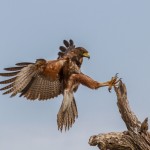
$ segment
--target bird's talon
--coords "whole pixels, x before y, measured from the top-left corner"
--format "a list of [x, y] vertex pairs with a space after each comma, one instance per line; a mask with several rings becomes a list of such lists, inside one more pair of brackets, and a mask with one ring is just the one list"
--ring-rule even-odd
[[111, 91], [112, 87], [110, 87], [109, 86], [108, 90], [111, 94]]
[[118, 79], [118, 73], [116, 73], [114, 77], [112, 77], [110, 82], [109, 85], [108, 90], [110, 93], [113, 86], [115, 87], [117, 84], [118, 83], [121, 81], [121, 78]]

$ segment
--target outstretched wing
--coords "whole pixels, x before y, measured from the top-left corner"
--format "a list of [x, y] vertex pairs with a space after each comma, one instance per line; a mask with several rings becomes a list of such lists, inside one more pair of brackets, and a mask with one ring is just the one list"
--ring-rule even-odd
[[12, 75], [12, 78], [0, 82], [0, 84], [8, 84], [8, 85], [0, 89], [1, 90], [7, 90], [2, 94], [7, 94], [11, 93], [11, 97], [16, 95], [16, 94], [20, 93], [20, 96], [23, 96], [31, 100], [39, 99], [40, 100], [44, 100], [56, 97], [57, 96], [61, 93], [62, 83], [60, 79], [59, 73], [62, 67], [65, 62], [65, 60], [47, 61], [43, 59], [36, 59], [38, 60], [34, 63], [20, 63], [16, 64], [16, 67], [5, 68], [6, 71], [13, 71], [15, 72], [4, 73], [0, 73], [0, 76], [11, 77]]
[[58, 59], [63, 57], [65, 55], [70, 51], [74, 49], [75, 47], [73, 40], [70, 39], [69, 41], [65, 40], [63, 41], [64, 45], [65, 46], [61, 46], [59, 47], [60, 51], [59, 53], [58, 51]]

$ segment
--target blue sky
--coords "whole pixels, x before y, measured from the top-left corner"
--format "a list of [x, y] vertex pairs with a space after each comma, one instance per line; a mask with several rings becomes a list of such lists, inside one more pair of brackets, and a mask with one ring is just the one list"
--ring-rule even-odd
[[[85, 59], [82, 67], [82, 71], [96, 80], [101, 81], [109, 80], [114, 74], [118, 72], [120, 77], [122, 77], [128, 89], [128, 96], [132, 109], [141, 121], [146, 117], [150, 117], [150, 101], [149, 97], [150, 85], [150, 21], [150, 1], [130, 0], [123, 1], [123, 0], [104, 1], [100, 0], [89, 1], [85, 0], [65, 0], [61, 1], [43, 0], [0, 0], [0, 7], [0, 71], [2, 72], [4, 67], [9, 67], [20, 61], [34, 61], [38, 58], [43, 58], [50, 60], [57, 58], [58, 47], [62, 44], [62, 39], [73, 39], [77, 46], [81, 46], [86, 48], [90, 52], [91, 56], [90, 60]], [[114, 92], [110, 93], [104, 88], [94, 91], [82, 86], [75, 95], [78, 107], [79, 117], [72, 128], [67, 132], [60, 133], [57, 129], [56, 117], [62, 100], [62, 95], [52, 100], [44, 101], [28, 101], [24, 98], [4, 96], [0, 93], [0, 150], [24, 150], [28, 149], [33, 150], [49, 149], [58, 150], [60, 149], [71, 150], [83, 149], [90, 150], [95, 148], [88, 145], [88, 140], [91, 135], [116, 131], [124, 131], [126, 128], [118, 112], [116, 101], [116, 96]]]

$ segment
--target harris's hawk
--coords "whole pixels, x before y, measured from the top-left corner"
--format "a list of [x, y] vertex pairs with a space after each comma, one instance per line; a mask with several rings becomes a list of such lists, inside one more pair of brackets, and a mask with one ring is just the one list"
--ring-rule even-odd
[[78, 111], [73, 93], [77, 91], [79, 85], [81, 84], [88, 87], [92, 89], [98, 89], [99, 87], [108, 86], [110, 90], [118, 81], [117, 76], [114, 77], [109, 81], [101, 83], [94, 80], [88, 76], [82, 73], [80, 69], [83, 61], [83, 57], [91, 58], [88, 52], [85, 48], [81, 47], [75, 47], [73, 40], [68, 41], [64, 40], [64, 46], [60, 46], [60, 51], [58, 54], [58, 58], [55, 60], [46, 61], [45, 59], [37, 59], [35, 63], [25, 62], [17, 63], [15, 67], [6, 68], [3, 70], [10, 71], [5, 73], [0, 73], [0, 76], [9, 77], [9, 79], [0, 82], [0, 84], [8, 84], [1, 89], [6, 91], [2, 94], [8, 94], [10, 93], [12, 97], [20, 93], [20, 97], [22, 96], [30, 100], [44, 100], [51, 99], [58, 96], [58, 95], [63, 94], [63, 100], [59, 111], [57, 115], [57, 119], [58, 129], [62, 130], [63, 128], [68, 129], [72, 126], [78, 116]]

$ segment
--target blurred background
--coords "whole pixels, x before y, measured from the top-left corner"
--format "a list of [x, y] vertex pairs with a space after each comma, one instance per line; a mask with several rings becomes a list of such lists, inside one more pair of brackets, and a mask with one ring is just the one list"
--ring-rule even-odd
[[[141, 121], [150, 116], [150, 100], [149, 96], [150, 90], [150, 11], [150, 0], [143, 1], [137, 0], [115, 0], [111, 1], [97, 0], [92, 1], [82, 0], [65, 0], [61, 1], [57, 0], [0, 0], [0, 71], [3, 72], [3, 67], [12, 67], [16, 62], [29, 61], [33, 62], [38, 58], [43, 58], [49, 60], [56, 59], [59, 47], [64, 39], [73, 39], [76, 45], [86, 48], [90, 52], [91, 60], [85, 59], [82, 67], [82, 71], [96, 80], [103, 82], [109, 80], [117, 73], [121, 76], [127, 87], [128, 93], [128, 98], [132, 109]], [[110, 132], [112, 131], [117, 132], [127, 130], [121, 118], [116, 103], [116, 96], [114, 90], [110, 94], [106, 88], [102, 88], [97, 90], [91, 90], [85, 87], [81, 86], [75, 95], [78, 107], [79, 116], [72, 128], [66, 132], [61, 132], [57, 130], [57, 114], [62, 100], [62, 96], [46, 101], [28, 101], [24, 98], [15, 97], [11, 98], [7, 95], [3, 96], [0, 93], [0, 149], [3, 150], [42, 150], [40, 149], [48, 150], [52, 149], [57, 150], [63, 149], [68, 150], [78, 150], [76, 149], [88, 150], [97, 149], [88, 145], [89, 136], [97, 134]], [[0, 80], [5, 80], [1, 76]]]

